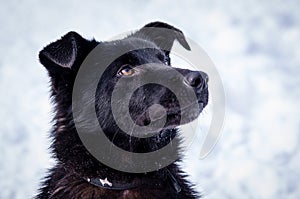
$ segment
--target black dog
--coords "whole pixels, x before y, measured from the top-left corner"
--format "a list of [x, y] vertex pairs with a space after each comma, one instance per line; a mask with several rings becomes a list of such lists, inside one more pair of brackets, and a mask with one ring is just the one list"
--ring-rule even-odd
[[[171, 68], [169, 53], [174, 41], [177, 40], [186, 49], [191, 50], [182, 32], [170, 25], [160, 22], [153, 22], [123, 39], [107, 42], [100, 42], [85, 39], [75, 32], [70, 32], [58, 40], [45, 47], [39, 54], [40, 61], [46, 68], [51, 79], [51, 90], [55, 108], [54, 128], [51, 135], [53, 139], [52, 148], [54, 157], [57, 161], [56, 166], [49, 171], [49, 175], [44, 181], [37, 199], [98, 199], [102, 198], [109, 199], [169, 198], [185, 199], [190, 198], [199, 198], [200, 194], [194, 191], [191, 184], [185, 180], [185, 176], [176, 163], [181, 160], [179, 158], [173, 163], [153, 171], [141, 173], [132, 173], [118, 170], [98, 161], [84, 145], [81, 140], [75, 126], [72, 99], [72, 95], [76, 78], [85, 59], [95, 48], [99, 48], [99, 59], [110, 59], [122, 49], [133, 49], [113, 60], [105, 70], [98, 82], [95, 96], [95, 109], [98, 121], [106, 137], [116, 146], [130, 152], [139, 153], [146, 153], [158, 150], [172, 142], [172, 148], [178, 155], [180, 140], [177, 136], [177, 126], [196, 119], [208, 101], [207, 77], [205, 73], [183, 69]], [[138, 126], [146, 127], [151, 123], [159, 122], [166, 114], [163, 128], [147, 137], [143, 138], [127, 134], [117, 125], [111, 108], [113, 91], [118, 81], [123, 80], [122, 89], [127, 96], [126, 90], [132, 88], [147, 78], [147, 74], [154, 74], [156, 79], [162, 79], [166, 82], [176, 85], [177, 92], [184, 101], [198, 106], [180, 107], [180, 101], [176, 93], [165, 86], [153, 83], [149, 83], [139, 87], [130, 95], [129, 108], [130, 117]], [[157, 31], [148, 31], [149, 28], [163, 28], [173, 31], [166, 36]], [[188, 89], [192, 90], [196, 97], [193, 101], [187, 97], [186, 93]], [[130, 157], [123, 157], [132, 165], [138, 164], [130, 161]], [[156, 107], [152, 104], [159, 104], [165, 111]], [[82, 93], [83, 100], [89, 88]], [[126, 118], [119, 120], [126, 125]], [[172, 75], [175, 69], [180, 75]], [[86, 107], [80, 107], [84, 113]], [[122, 106], [122, 99], [118, 103]], [[89, 104], [89, 98], [85, 103]], [[125, 163], [121, 159], [120, 164]]]

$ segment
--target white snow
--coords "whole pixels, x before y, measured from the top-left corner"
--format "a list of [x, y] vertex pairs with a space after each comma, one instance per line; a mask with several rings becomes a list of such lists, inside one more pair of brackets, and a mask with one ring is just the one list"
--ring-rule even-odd
[[[300, 198], [299, 180], [300, 176], [300, 105], [298, 101], [300, 97], [300, 11], [300, 0], [282, 1], [278, 0], [270, 1], [219, 1], [215, 0], [167, 1], [154, 0], [150, 1], [118, 1], [114, 0], [106, 1], [91, 0], [85, 1], [41, 1], [33, 0], [23, 1], [12, 0], [2, 2], [0, 9], [0, 47], [0, 90], [2, 94], [0, 100], [1, 109], [0, 144], [0, 199], [16, 199], [31, 198], [36, 192], [39, 182], [53, 162], [47, 150], [51, 141], [47, 138], [50, 129], [52, 113], [48, 90], [49, 85], [46, 71], [38, 62], [38, 51], [48, 43], [57, 39], [70, 30], [75, 30], [87, 38], [95, 38], [99, 40], [105, 40], [125, 31], [136, 29], [149, 22], [157, 20], [165, 21], [183, 30], [186, 35], [198, 43], [214, 61], [224, 84], [226, 96], [226, 121], [221, 138], [212, 152], [204, 159], [198, 159], [199, 149], [196, 141], [192, 144], [183, 165], [206, 198], [214, 199], [237, 198], [272, 199], [276, 198], [295, 199]], [[206, 117], [205, 112], [201, 117]]]

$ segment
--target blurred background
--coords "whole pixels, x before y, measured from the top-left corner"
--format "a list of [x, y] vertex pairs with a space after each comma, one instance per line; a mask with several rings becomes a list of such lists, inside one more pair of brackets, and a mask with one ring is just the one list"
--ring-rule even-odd
[[204, 194], [205, 198], [214, 199], [272, 199], [276, 198], [293, 199], [300, 199], [300, 106], [299, 102], [300, 96], [300, 1], [283, 1], [278, 0], [262, 1], [257, 0], [243, 1], [192, 0], [188, 1], [161, 1], [157, 0], [141, 1], [136, 0], [110, 1], [89, 0], [85, 1], [61, 1], [15, 0], [5, 1], [1, 0], [0, 15], [0, 54], [0, 89], [1, 93], [0, 104], [1, 108], [0, 115], [0, 199], [18, 199], [31, 198], [36, 192], [41, 178], [46, 175], [47, 168], [55, 163], [50, 157], [48, 148], [50, 143], [48, 136], [52, 115], [49, 97], [49, 84], [46, 71], [38, 62], [38, 52], [48, 43], [57, 39], [68, 31], [73, 30], [90, 39], [94, 37], [99, 41], [108, 39], [117, 34], [138, 28], [151, 21], [160, 20], [171, 24], [183, 30], [185, 34], [199, 44], [208, 54], [214, 62], [223, 82], [226, 96], [226, 118], [221, 137], [212, 152], [205, 159], [199, 159], [196, 154], [198, 149], [193, 147], [188, 151], [186, 159], [182, 165], [189, 174], [192, 181], [197, 184], [196, 188]]

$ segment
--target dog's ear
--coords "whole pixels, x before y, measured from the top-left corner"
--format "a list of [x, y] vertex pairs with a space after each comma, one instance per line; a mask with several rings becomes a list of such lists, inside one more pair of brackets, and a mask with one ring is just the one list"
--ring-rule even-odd
[[62, 37], [58, 40], [50, 44], [40, 51], [39, 56], [40, 61], [45, 67], [48, 71], [48, 73], [51, 79], [53, 92], [55, 92], [61, 88], [66, 86], [72, 84], [80, 65], [91, 50], [98, 45], [98, 42], [94, 40], [86, 40], [77, 33], [72, 31]]
[[133, 35], [135, 35], [140, 36], [152, 41], [159, 47], [163, 50], [165, 51], [166, 55], [169, 55], [171, 49], [175, 40], [176, 40], [187, 50], [191, 50], [189, 45], [185, 38], [185, 37], [181, 30], [178, 29], [166, 23], [160, 22], [154, 22], [147, 24], [142, 28]]
[[78, 57], [79, 52], [78, 51], [80, 47], [85, 43], [83, 42], [89, 42], [83, 38], [77, 33], [72, 31], [63, 36], [62, 38], [52, 43], [51, 43], [47, 46], [41, 51], [40, 50], [39, 57], [40, 61], [46, 68], [49, 72], [50, 75], [54, 75], [58, 73], [62, 73], [64, 71], [71, 71]]

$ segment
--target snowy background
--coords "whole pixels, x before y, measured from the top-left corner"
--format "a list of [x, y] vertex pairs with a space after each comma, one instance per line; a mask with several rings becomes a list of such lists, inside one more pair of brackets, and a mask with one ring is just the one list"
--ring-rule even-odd
[[221, 138], [209, 156], [201, 160], [195, 156], [195, 148], [190, 150], [184, 166], [191, 175], [191, 179], [198, 184], [197, 188], [209, 199], [251, 199], [300, 199], [300, 102], [300, 8], [300, 1], [259, 0], [247, 1], [217, 1], [207, 0], [175, 1], [140, 1], [136, 0], [110, 1], [46, 1], [31, 0], [23, 1], [13, 0], [7, 1], [1, 0], [0, 13], [0, 54], [0, 89], [1, 93], [0, 132], [0, 199], [19, 199], [30, 198], [35, 194], [40, 180], [45, 174], [47, 168], [53, 163], [47, 150], [50, 142], [47, 138], [52, 114], [48, 92], [48, 80], [45, 69], [38, 63], [37, 55], [40, 49], [51, 41], [55, 40], [70, 30], [75, 30], [87, 38], [94, 37], [98, 40], [105, 40], [122, 32], [138, 28], [151, 21], [158, 20], [165, 21], [182, 29], [186, 35], [203, 47], [214, 62], [222, 78], [226, 95], [226, 119]]

